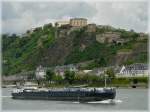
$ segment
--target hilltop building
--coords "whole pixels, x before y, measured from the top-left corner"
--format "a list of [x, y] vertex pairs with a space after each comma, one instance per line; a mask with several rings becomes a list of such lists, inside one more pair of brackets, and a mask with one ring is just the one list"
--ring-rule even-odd
[[73, 27], [82, 27], [87, 25], [87, 19], [83, 18], [73, 18], [68, 21], [57, 21], [55, 24], [56, 27], [61, 27], [62, 26], [69, 25]]
[[88, 24], [87, 27], [87, 32], [96, 32], [96, 24]]
[[139, 32], [139, 38], [138, 36], [137, 40], [142, 41], [140, 40], [148, 39], [148, 35], [146, 34], [141, 32], [140, 34]]
[[70, 19], [70, 25], [74, 27], [82, 27], [87, 25], [87, 19], [83, 18], [74, 18]]
[[55, 24], [56, 27], [60, 27], [66, 25], [70, 24], [69, 23], [69, 21], [57, 21]]
[[115, 28], [109, 25], [98, 25], [97, 27], [100, 29], [111, 30], [115, 29]]

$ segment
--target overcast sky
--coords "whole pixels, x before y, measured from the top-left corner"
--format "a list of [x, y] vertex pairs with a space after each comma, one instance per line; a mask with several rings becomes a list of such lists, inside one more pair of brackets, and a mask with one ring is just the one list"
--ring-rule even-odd
[[47, 23], [54, 22], [60, 20], [67, 20], [70, 18], [76, 17], [80, 17], [87, 18], [89, 23], [95, 23], [99, 25], [111, 25], [117, 28], [121, 28], [128, 29], [128, 30], [133, 29], [138, 32], [147, 32], [148, 22], [148, 3], [146, 2], [3, 2], [2, 5], [2, 32], [5, 33], [23, 33], [28, 29], [38, 26], [41, 26]]

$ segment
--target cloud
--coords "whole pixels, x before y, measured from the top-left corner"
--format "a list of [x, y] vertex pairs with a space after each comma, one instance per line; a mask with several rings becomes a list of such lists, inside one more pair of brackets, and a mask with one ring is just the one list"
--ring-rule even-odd
[[101, 4], [100, 3], [96, 3], [90, 4], [97, 9], [97, 13], [93, 18], [92, 16], [91, 21], [94, 21], [99, 24], [106, 24], [111, 25], [115, 27], [125, 28], [131, 30], [129, 29], [134, 29], [136, 31], [140, 32], [140, 31], [144, 32], [148, 30], [147, 29], [148, 25], [147, 26], [148, 20], [148, 7], [146, 2], [114, 2], [108, 3], [109, 2]]
[[142, 32], [147, 30], [148, 14], [148, 7], [146, 2], [2, 2], [2, 32], [5, 33], [22, 33], [29, 29], [33, 27], [40, 26], [47, 23], [52, 22], [54, 22], [58, 20], [63, 20], [68, 19], [74, 17], [82, 17], [86, 18], [90, 21], [88, 22], [93, 22], [97, 24], [104, 24], [111, 25], [115, 27], [117, 27], [129, 29], [133, 29], [136, 31], [142, 31]]
[[[68, 19], [72, 17], [84, 17], [86, 18], [91, 17], [95, 14], [96, 10], [88, 4], [87, 3], [79, 2], [71, 4], [73, 3], [71, 2], [60, 2], [62, 3], [56, 2], [47, 2], [49, 3], [40, 2], [34, 3], [36, 2], [3, 2], [2, 13], [2, 31], [5, 33], [9, 32], [10, 33], [20, 33], [24, 32], [28, 29], [32, 27], [33, 27], [45, 24], [45, 23], [59, 20], [64, 19]], [[13, 27], [14, 29], [11, 28]]]

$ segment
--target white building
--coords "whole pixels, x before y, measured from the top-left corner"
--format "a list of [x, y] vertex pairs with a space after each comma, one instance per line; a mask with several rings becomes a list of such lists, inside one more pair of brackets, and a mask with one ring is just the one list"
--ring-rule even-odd
[[139, 77], [148, 76], [148, 65], [146, 64], [141, 63], [137, 63], [135, 64], [134, 64], [126, 66], [122, 66], [122, 67], [120, 71], [117, 75], [119, 77]]
[[70, 25], [74, 27], [83, 27], [87, 25], [87, 19], [85, 18], [74, 18], [70, 19]]
[[54, 24], [57, 24], [57, 27], [60, 27], [64, 25], [68, 25], [69, 23], [69, 21], [58, 21]]
[[68, 64], [70, 65], [57, 66], [55, 67], [54, 72], [55, 72], [57, 76], [58, 75], [64, 76], [64, 74], [66, 70], [71, 71], [77, 72], [78, 71], [77, 66], [76, 66], [72, 64]]
[[109, 68], [107, 67], [103, 67], [99, 68], [95, 68], [90, 72], [88, 73], [90, 74], [98, 76], [104, 75], [106, 70]]
[[93, 70], [83, 70], [83, 73], [88, 73], [92, 71]]
[[46, 70], [44, 68], [44, 66], [43, 68], [40, 64], [40, 66], [36, 68], [35, 74], [37, 79], [41, 79], [45, 78], [46, 72]]

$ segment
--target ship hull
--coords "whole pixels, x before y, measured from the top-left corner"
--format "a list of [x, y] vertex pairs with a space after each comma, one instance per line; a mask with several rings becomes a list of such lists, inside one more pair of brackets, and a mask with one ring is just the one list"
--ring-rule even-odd
[[77, 91], [73, 92], [64, 92], [60, 91], [54, 92], [55, 91], [51, 92], [26, 92], [12, 93], [12, 98], [15, 99], [25, 99], [40, 100], [49, 100], [64, 101], [78, 101], [82, 102], [95, 101], [100, 101], [110, 99], [114, 99], [116, 95], [116, 91], [112, 90], [108, 90], [110, 91], [96, 92], [81, 92]]

